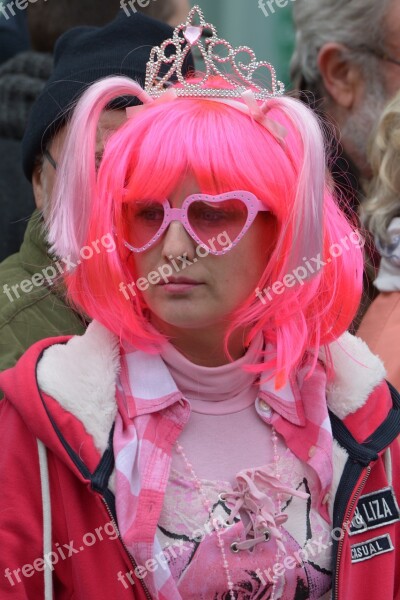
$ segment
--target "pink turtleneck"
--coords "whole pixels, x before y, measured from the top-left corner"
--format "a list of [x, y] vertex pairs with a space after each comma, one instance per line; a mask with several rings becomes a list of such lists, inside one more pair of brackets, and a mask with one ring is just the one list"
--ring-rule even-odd
[[[244, 356], [232, 363], [217, 367], [206, 367], [193, 364], [170, 344], [166, 345], [161, 355], [179, 389], [191, 405], [192, 412], [188, 423], [179, 439], [198, 477], [211, 480], [224, 480], [233, 483], [238, 472], [246, 468], [264, 465], [273, 460], [273, 452], [270, 429], [257, 415], [254, 404], [259, 390], [257, 374], [246, 372], [242, 366], [262, 360], [260, 354], [263, 344], [263, 339], [261, 334], [252, 343]], [[179, 470], [181, 466], [174, 455], [173, 466]], [[281, 451], [286, 446], [281, 442]]]

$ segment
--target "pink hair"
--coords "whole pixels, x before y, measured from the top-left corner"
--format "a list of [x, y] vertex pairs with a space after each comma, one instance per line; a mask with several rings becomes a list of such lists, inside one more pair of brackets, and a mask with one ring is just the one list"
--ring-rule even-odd
[[[149, 330], [144, 299], [138, 296], [128, 303], [119, 290], [119, 282], [129, 283], [135, 278], [134, 256], [122, 246], [123, 230], [122, 204], [127, 201], [123, 191], [128, 187], [130, 200], [146, 197], [162, 199], [168, 196], [186, 174], [192, 173], [204, 194], [244, 189], [254, 193], [276, 216], [278, 227], [278, 241], [259, 283], [261, 289], [291, 273], [308, 259], [320, 256], [326, 261], [332, 244], [349, 238], [353, 230], [333, 199], [326, 167], [323, 137], [318, 120], [301, 102], [285, 96], [268, 100], [268, 117], [284, 126], [288, 132], [283, 144], [251, 117], [226, 104], [198, 98], [179, 98], [165, 102], [148, 104], [114, 133], [108, 140], [96, 183], [94, 152], [97, 125], [101, 113], [114, 98], [134, 94], [147, 103], [148, 98], [137, 84], [125, 78], [111, 78], [93, 85], [79, 102], [72, 119], [56, 188], [49, 230], [53, 250], [59, 255], [77, 257], [81, 247], [109, 232], [114, 232], [118, 250], [113, 253], [100, 253], [88, 261], [83, 261], [66, 280], [70, 300], [119, 336], [146, 351], [156, 351], [164, 339]], [[312, 351], [316, 362], [320, 347], [333, 341], [346, 330], [354, 317], [360, 300], [363, 265], [361, 249], [353, 245], [301, 284], [287, 289], [265, 305], [254, 294], [233, 314], [225, 342], [238, 326], [249, 325], [248, 342], [261, 330], [277, 350], [272, 363], [281, 385], [303, 359], [306, 352]], [[226, 88], [226, 83], [217, 80], [212, 83]], [[253, 368], [260, 371], [268, 367], [257, 365]]]

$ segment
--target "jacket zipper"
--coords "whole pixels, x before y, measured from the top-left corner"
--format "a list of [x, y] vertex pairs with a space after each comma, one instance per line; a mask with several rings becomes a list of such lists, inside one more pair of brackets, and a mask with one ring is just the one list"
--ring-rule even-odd
[[[125, 544], [121, 536], [118, 526], [110, 509], [104, 497], [102, 497], [102, 500], [108, 513], [116, 531], [118, 532], [118, 537], [122, 544], [135, 570], [138, 566], [135, 560], [130, 553]], [[144, 580], [140, 580], [141, 585], [148, 600], [153, 600], [150, 594], [143, 581]]]
[[[347, 511], [344, 519], [343, 524], [347, 523], [353, 510], [354, 506], [358, 499], [366, 483], [371, 472], [371, 466], [368, 466], [366, 472], [355, 493]], [[339, 541], [338, 552], [336, 564], [336, 570], [335, 579], [336, 583], [335, 590], [335, 600], [338, 600], [339, 580], [339, 571], [340, 561], [343, 547], [344, 537]]]

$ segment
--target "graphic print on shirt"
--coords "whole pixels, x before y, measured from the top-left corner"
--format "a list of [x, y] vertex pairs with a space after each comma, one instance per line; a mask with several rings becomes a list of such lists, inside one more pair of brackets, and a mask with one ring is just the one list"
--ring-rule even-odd
[[[246, 514], [241, 514], [231, 526], [225, 525], [233, 506], [219, 498], [219, 494], [233, 490], [228, 482], [202, 480], [203, 491], [212, 503], [212, 518], [217, 520], [224, 543], [236, 600], [258, 600], [270, 598], [274, 582], [274, 565], [279, 576], [274, 598], [284, 600], [316, 600], [331, 589], [330, 552], [330, 526], [319, 514], [313, 501], [315, 487], [312, 470], [304, 468], [290, 450], [286, 450], [285, 456], [281, 457], [281, 479], [283, 483], [297, 490], [310, 494], [310, 498], [284, 497], [281, 511], [289, 517], [282, 527], [283, 541], [287, 554], [277, 559], [278, 548], [275, 539], [259, 544], [251, 551], [245, 550], [234, 554], [230, 549], [231, 543], [245, 540]], [[202, 497], [183, 469], [178, 471], [172, 468], [161, 515], [157, 536], [161, 545], [165, 550], [165, 557], [181, 598], [195, 598], [201, 600], [231, 600], [216, 533], [205, 510]], [[175, 545], [179, 546], [179, 551], [173, 554], [169, 549]]]

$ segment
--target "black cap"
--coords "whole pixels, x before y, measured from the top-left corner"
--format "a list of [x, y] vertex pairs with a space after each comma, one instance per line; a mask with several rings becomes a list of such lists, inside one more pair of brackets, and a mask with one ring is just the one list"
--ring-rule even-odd
[[[144, 85], [146, 66], [152, 47], [160, 45], [166, 39], [172, 37], [173, 29], [168, 25], [137, 12], [128, 16], [121, 10], [115, 20], [103, 27], [78, 27], [70, 30], [61, 36], [56, 45], [54, 57], [54, 70], [44, 89], [33, 106], [22, 143], [23, 168], [26, 176], [31, 181], [36, 156], [42, 154], [48, 142], [68, 119], [76, 101], [92, 83], [107, 76], [116, 75], [128, 76]], [[195, 69], [190, 53], [183, 69], [187, 73]]]

